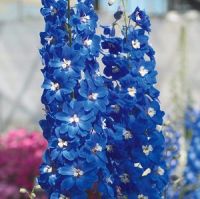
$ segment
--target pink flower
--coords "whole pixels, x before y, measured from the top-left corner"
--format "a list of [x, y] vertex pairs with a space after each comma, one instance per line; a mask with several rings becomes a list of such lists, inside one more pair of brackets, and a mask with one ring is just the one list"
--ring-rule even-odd
[[[47, 143], [44, 139], [41, 133], [37, 132], [28, 132], [24, 129], [18, 129], [20, 130], [15, 130], [8, 133], [0, 137], [0, 195], [1, 193], [2, 186], [6, 185], [8, 188], [6, 193], [14, 192], [14, 188], [17, 189], [17, 193], [19, 190], [19, 188], [23, 187], [27, 189], [31, 190], [34, 184], [35, 177], [38, 175], [38, 168], [41, 163], [42, 159], [42, 155], [46, 147]], [[12, 195], [12, 199], [13, 199], [16, 194]], [[10, 197], [5, 196], [5, 199], [7, 199]], [[1, 198], [4, 199], [2, 196], [1, 194]]]

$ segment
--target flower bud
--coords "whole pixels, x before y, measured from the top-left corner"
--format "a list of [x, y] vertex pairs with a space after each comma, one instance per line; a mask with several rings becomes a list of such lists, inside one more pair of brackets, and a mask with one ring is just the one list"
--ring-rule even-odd
[[28, 191], [24, 188], [20, 188], [19, 192], [22, 193], [27, 193]]

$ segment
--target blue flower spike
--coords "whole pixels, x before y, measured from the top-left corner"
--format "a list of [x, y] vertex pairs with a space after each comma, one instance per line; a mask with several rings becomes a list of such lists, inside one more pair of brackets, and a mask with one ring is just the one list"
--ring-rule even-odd
[[44, 17], [45, 23], [45, 32], [40, 33], [42, 47], [40, 50], [44, 67], [42, 70], [44, 76], [42, 102], [45, 106], [46, 118], [40, 122], [44, 135], [48, 142], [48, 147], [44, 155], [43, 162], [40, 168], [40, 175], [38, 178], [38, 182], [47, 193], [50, 199], [72, 198], [73, 199], [84, 199], [88, 198], [88, 191], [90, 191], [96, 186], [97, 188], [96, 192], [101, 192], [96, 183], [111, 190], [101, 194], [107, 198], [112, 198], [113, 192], [104, 180], [107, 176], [111, 176], [108, 172], [106, 150], [107, 136], [103, 130], [102, 123], [106, 114], [108, 102], [108, 92], [103, 77], [99, 75], [99, 66], [97, 60], [100, 50], [100, 37], [95, 34], [96, 30], [98, 17], [95, 13], [92, 0], [78, 0], [73, 8], [70, 4], [70, 0], [42, 0], [43, 5], [41, 12]]
[[[164, 157], [165, 140], [162, 131], [164, 111], [161, 111], [158, 98], [159, 92], [155, 87], [157, 72], [155, 68], [155, 52], [149, 44], [150, 21], [146, 13], [138, 8], [129, 16], [129, 23], [122, 27], [122, 35], [118, 37], [110, 34], [109, 25], [102, 26], [103, 32], [101, 45], [103, 50], [103, 57], [105, 81], [107, 85], [109, 94], [109, 100], [108, 111], [106, 121], [106, 129], [108, 136], [107, 149], [109, 170], [112, 175], [112, 186], [116, 198], [137, 199], [161, 199], [168, 181], [168, 173]], [[121, 19], [120, 15], [115, 13], [115, 20]]]
[[[45, 118], [40, 123], [45, 138], [48, 142], [48, 147], [44, 153], [43, 162], [40, 168], [40, 175], [37, 181], [47, 193], [49, 199], [89, 199], [88, 193], [95, 192], [103, 199], [161, 199], [168, 179], [168, 175], [163, 154], [165, 141], [161, 129], [164, 113], [160, 108], [158, 97], [160, 93], [155, 87], [157, 73], [155, 66], [154, 50], [149, 44], [150, 21], [146, 13], [138, 8], [128, 17], [129, 23], [122, 27], [122, 35], [117, 37], [115, 27], [122, 18], [126, 18], [125, 8], [120, 7], [114, 15], [115, 21], [112, 25], [102, 26], [104, 34], [100, 36], [96, 34], [98, 17], [94, 9], [93, 0], [77, 0], [72, 8], [70, 0], [42, 0], [43, 6], [41, 10], [45, 23], [45, 31], [40, 34], [42, 47], [40, 51], [43, 67], [42, 71], [44, 78], [42, 99], [45, 109]], [[98, 64], [100, 52], [102, 56], [103, 74]], [[108, 1], [109, 6], [116, 1]]]

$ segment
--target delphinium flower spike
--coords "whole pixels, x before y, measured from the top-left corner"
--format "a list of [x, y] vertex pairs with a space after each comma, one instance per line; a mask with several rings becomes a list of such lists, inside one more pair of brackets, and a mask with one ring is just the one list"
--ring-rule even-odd
[[95, 34], [96, 25], [98, 18], [94, 10], [93, 4], [93, 0], [78, 0], [75, 6], [71, 8], [70, 0], [42, 0], [43, 7], [41, 10], [45, 20], [45, 32], [41, 33], [41, 42], [43, 46], [40, 52], [42, 56], [44, 67], [42, 71], [44, 75], [42, 102], [45, 106], [46, 118], [40, 122], [44, 135], [48, 142], [48, 148], [44, 154], [43, 163], [40, 169], [40, 174], [38, 181], [41, 186], [48, 194], [50, 199], [59, 199], [63, 198], [78, 199], [82, 199], [87, 198], [87, 191], [97, 187], [108, 187], [109, 191], [101, 194], [108, 198], [112, 198], [112, 189], [107, 186], [106, 181], [109, 172], [106, 166], [107, 160], [106, 153], [107, 137], [103, 128], [104, 116], [106, 111], [108, 91], [104, 85], [104, 80], [99, 74], [99, 66], [96, 60], [99, 54], [100, 46], [100, 37]]
[[169, 178], [169, 182], [167, 187], [165, 191], [166, 197], [167, 198], [169, 198], [173, 199], [177, 198], [181, 184], [182, 178], [180, 173], [177, 174], [177, 172], [181, 166], [180, 163], [180, 158], [181, 148], [180, 144], [181, 140], [181, 135], [179, 131], [177, 130], [178, 128], [177, 120], [176, 123], [168, 119], [166, 119], [163, 126], [163, 131], [165, 139], [165, 150], [164, 155], [166, 162], [168, 170]]
[[122, 31], [123, 36], [114, 36], [113, 26], [102, 26], [104, 29], [104, 35], [102, 35], [102, 46], [104, 55], [102, 60], [105, 66], [104, 70], [105, 80], [109, 89], [109, 106], [105, 122], [108, 133], [108, 140], [107, 149], [109, 160], [109, 168], [112, 174], [112, 186], [115, 190], [116, 198], [121, 199], [158, 199], [162, 198], [164, 190], [168, 180], [168, 176], [163, 154], [164, 146], [164, 137], [161, 128], [163, 121], [164, 112], [160, 110], [159, 99], [159, 92], [155, 87], [157, 71], [155, 69], [155, 65], [154, 50], [149, 44], [150, 21], [146, 13], [138, 8], [129, 16], [128, 26], [123, 26]]
[[182, 198], [187, 199], [193, 198], [194, 199], [198, 199], [200, 196], [200, 188], [199, 190], [200, 182], [200, 177], [199, 179], [200, 173], [200, 123], [200, 112], [189, 106], [185, 111], [185, 127], [187, 134], [187, 138], [191, 137], [188, 141], [187, 161], [183, 177], [183, 186], [179, 194]]

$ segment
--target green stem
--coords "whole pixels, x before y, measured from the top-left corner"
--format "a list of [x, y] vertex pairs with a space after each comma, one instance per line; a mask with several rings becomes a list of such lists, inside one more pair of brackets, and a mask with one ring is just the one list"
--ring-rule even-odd
[[126, 8], [125, 1], [123, 0], [121, 0], [123, 6], [124, 12], [123, 13], [126, 30], [126, 34], [125, 32], [126, 36], [126, 40], [127, 38], [128, 30], [128, 26], [127, 17]]
[[70, 8], [71, 10], [70, 0], [68, 0], [68, 22], [67, 27], [68, 25], [67, 30], [69, 34], [69, 44], [71, 47], [72, 43], [72, 33], [71, 28], [69, 24], [70, 18]]
[[179, 199], [184, 199], [184, 197], [188, 192], [192, 192], [198, 189], [199, 189], [200, 185], [198, 184], [196, 185], [189, 185], [185, 186], [181, 192], [180, 191]]

